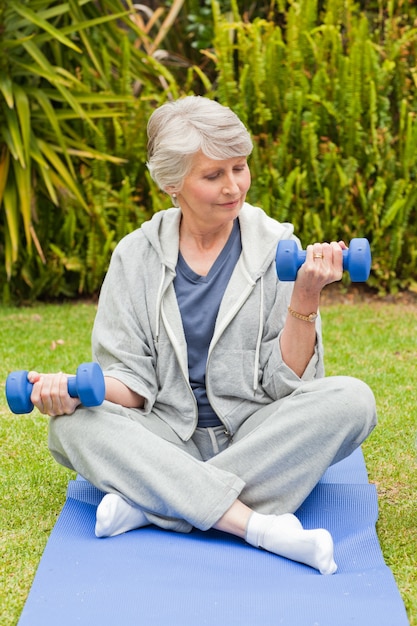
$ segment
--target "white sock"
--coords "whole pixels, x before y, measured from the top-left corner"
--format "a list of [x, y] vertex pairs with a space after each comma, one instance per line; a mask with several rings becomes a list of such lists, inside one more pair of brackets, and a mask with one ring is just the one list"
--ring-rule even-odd
[[283, 557], [306, 564], [319, 570], [321, 574], [332, 574], [338, 569], [333, 557], [333, 541], [329, 532], [325, 529], [305, 530], [297, 518], [293, 514], [275, 515], [264, 515], [254, 512], [249, 519], [246, 535], [246, 541], [253, 546], [259, 547]]
[[107, 494], [102, 500], [97, 508], [95, 532], [96, 536], [101, 538], [115, 536], [126, 532], [149, 524], [148, 520], [140, 508], [131, 505], [122, 498], [116, 494]]

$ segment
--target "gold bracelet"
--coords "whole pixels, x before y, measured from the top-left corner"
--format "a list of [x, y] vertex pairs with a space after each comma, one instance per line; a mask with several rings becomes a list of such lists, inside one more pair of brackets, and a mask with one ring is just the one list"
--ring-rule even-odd
[[294, 310], [289, 306], [288, 307], [288, 311], [290, 314], [292, 316], [303, 321], [314, 323], [318, 316], [318, 312], [313, 313], [315, 312], [308, 314], [310, 315], [304, 315], [299, 313]]

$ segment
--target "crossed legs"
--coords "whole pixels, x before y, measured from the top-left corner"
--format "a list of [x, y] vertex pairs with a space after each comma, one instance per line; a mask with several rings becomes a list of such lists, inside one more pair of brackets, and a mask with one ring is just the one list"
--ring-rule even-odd
[[74, 416], [56, 418], [51, 423], [51, 450], [57, 460], [76, 469], [93, 484], [109, 493], [98, 508], [96, 533], [100, 536], [109, 536], [153, 522], [162, 527], [187, 532], [194, 526], [203, 530], [213, 527], [244, 538], [251, 544], [291, 559], [303, 562], [325, 573], [333, 573], [336, 568], [333, 558], [333, 542], [327, 530], [304, 530], [293, 513], [307, 496], [330, 464], [348, 455], [363, 441], [375, 424], [375, 406], [373, 396], [368, 387], [359, 381], [342, 379], [327, 379], [304, 385], [288, 399], [265, 407], [249, 418], [235, 436], [233, 444], [206, 462], [202, 461], [197, 448], [192, 442], [177, 441], [171, 431], [163, 440], [164, 434], [151, 432], [152, 419], [145, 429], [140, 419], [133, 419], [130, 411], [121, 424], [120, 407], [107, 406], [105, 410], [82, 409], [79, 419]]

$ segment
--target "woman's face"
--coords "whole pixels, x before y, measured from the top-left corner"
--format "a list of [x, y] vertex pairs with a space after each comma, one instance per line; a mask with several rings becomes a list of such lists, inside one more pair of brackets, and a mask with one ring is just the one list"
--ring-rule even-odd
[[202, 226], [206, 225], [219, 226], [225, 222], [233, 221], [237, 216], [244, 202], [251, 182], [251, 178], [246, 157], [235, 157], [224, 160], [212, 160], [199, 151], [194, 158], [191, 171], [184, 180], [183, 185], [177, 196], [184, 218]]

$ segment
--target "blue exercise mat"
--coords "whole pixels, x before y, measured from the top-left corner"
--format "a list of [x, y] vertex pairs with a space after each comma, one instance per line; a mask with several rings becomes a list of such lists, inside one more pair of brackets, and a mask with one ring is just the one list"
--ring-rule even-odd
[[323, 576], [313, 569], [252, 547], [240, 539], [215, 531], [180, 534], [147, 527], [108, 539], [97, 539], [94, 534], [95, 510], [103, 494], [83, 480], [71, 481], [63, 510], [50, 536], [19, 622], [19, 626], [90, 626], [97, 623], [101, 626], [227, 626], [231, 625], [258, 626], [405, 626], [409, 624], [401, 597], [391, 572], [384, 562], [375, 530], [378, 510], [375, 487], [369, 484], [362, 454], [360, 450], [329, 470], [297, 513], [305, 528], [325, 527], [332, 533], [335, 543], [335, 558], [339, 568], [335, 575]]

